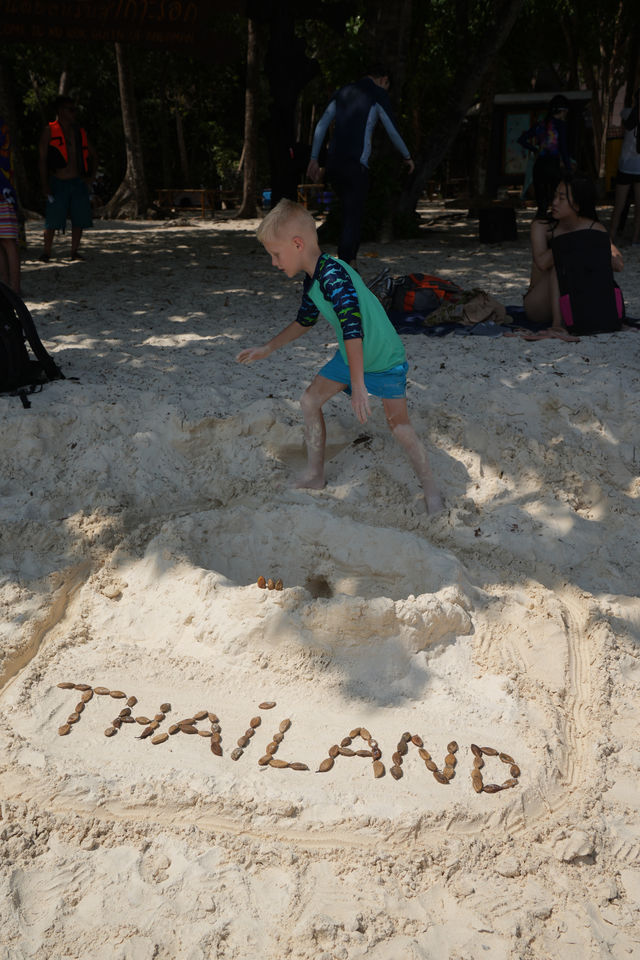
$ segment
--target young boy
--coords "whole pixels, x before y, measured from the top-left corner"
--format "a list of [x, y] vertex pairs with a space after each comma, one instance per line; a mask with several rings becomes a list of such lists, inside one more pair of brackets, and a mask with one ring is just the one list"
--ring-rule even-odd
[[297, 483], [298, 487], [321, 489], [325, 484], [325, 452], [326, 430], [321, 406], [330, 398], [343, 390], [350, 394], [353, 410], [360, 423], [365, 423], [370, 413], [369, 394], [381, 397], [390, 431], [406, 451], [423, 488], [427, 512], [434, 513], [442, 508], [442, 501], [430, 469], [426, 452], [409, 420], [406, 399], [406, 374], [408, 366], [403, 345], [381, 304], [356, 272], [344, 263], [320, 252], [314, 218], [304, 207], [284, 198], [264, 219], [256, 234], [272, 260], [272, 264], [292, 278], [301, 271], [305, 272], [303, 299], [296, 319], [264, 345], [242, 350], [235, 358], [243, 364], [264, 358], [299, 337], [323, 315], [336, 331], [338, 351], [316, 376], [301, 398], [308, 461], [307, 469]]

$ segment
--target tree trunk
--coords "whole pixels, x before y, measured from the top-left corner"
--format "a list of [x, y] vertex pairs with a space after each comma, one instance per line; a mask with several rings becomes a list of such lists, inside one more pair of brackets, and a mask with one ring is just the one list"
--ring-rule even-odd
[[259, 48], [257, 24], [249, 17], [248, 22], [247, 64], [245, 102], [244, 131], [244, 142], [242, 159], [243, 185], [242, 203], [236, 217], [241, 219], [246, 218], [255, 218], [257, 214], [256, 198], [257, 194], [257, 146], [256, 105], [258, 86], [258, 52]]
[[147, 214], [148, 198], [143, 159], [142, 144], [138, 120], [129, 48], [119, 43], [115, 43], [122, 116], [125, 139], [127, 164], [124, 179], [104, 209], [103, 215], [106, 219], [115, 218], [142, 218]]
[[33, 202], [32, 196], [35, 192], [26, 172], [15, 97], [15, 86], [11, 81], [10, 74], [0, 52], [0, 113], [8, 125], [11, 142], [11, 148], [15, 179], [15, 186], [18, 197], [18, 201], [21, 206]]
[[184, 133], [184, 125], [182, 116], [179, 105], [179, 98], [176, 98], [174, 111], [175, 113], [176, 131], [180, 160], [180, 164], [184, 187], [187, 188], [191, 187], [189, 165]]

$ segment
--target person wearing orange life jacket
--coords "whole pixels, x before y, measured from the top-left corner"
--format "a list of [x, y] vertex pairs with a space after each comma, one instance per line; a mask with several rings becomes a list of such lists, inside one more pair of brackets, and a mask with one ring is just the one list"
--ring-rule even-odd
[[65, 231], [67, 218], [71, 218], [71, 259], [81, 259], [78, 250], [83, 230], [92, 225], [89, 185], [93, 179], [97, 168], [97, 155], [84, 129], [77, 124], [75, 103], [70, 97], [60, 96], [55, 100], [56, 120], [46, 125], [41, 136], [39, 148], [39, 161], [42, 190], [47, 199], [45, 215], [44, 247], [41, 259], [46, 262], [50, 258], [55, 230]]

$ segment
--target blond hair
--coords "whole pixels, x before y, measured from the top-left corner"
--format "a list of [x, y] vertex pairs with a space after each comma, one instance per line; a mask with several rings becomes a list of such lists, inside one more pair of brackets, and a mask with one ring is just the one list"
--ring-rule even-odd
[[304, 206], [284, 197], [264, 218], [257, 230], [257, 238], [262, 243], [268, 242], [276, 237], [292, 237], [298, 233], [308, 237], [311, 233], [316, 237], [316, 225], [313, 216]]

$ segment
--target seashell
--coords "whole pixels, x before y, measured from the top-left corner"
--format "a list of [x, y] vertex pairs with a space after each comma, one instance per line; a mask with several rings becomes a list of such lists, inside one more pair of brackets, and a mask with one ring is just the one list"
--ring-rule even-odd
[[[213, 742], [220, 743], [221, 741], [221, 734], [217, 732], [211, 730], [210, 734], [209, 734]], [[204, 735], [204, 731], [198, 731], [203, 735]]]
[[257, 586], [261, 589], [265, 589], [267, 584], [265, 579], [264, 576], [260, 575], [257, 580]]
[[94, 692], [92, 689], [89, 690], [82, 693], [81, 700], [85, 703], [87, 703], [93, 698]]
[[478, 757], [482, 756], [482, 752], [483, 752], [480, 747], [475, 744], [471, 743], [470, 748], [474, 756]]
[[369, 731], [364, 727], [361, 727], [359, 731], [360, 736], [365, 740], [369, 740], [371, 739], [371, 735]]
[[112, 726], [119, 730], [122, 725], [122, 719], [119, 717], [117, 717], [112, 720]]
[[447, 780], [451, 780], [455, 775], [455, 768], [451, 765], [448, 764], [443, 767], [442, 774]]
[[479, 769], [475, 768], [471, 771], [471, 779], [474, 780], [478, 780], [478, 778], [481, 782], [483, 778], [481, 773]]
[[165, 718], [165, 714], [161, 712], [154, 715], [154, 720], [158, 722], [162, 722]]
[[80, 701], [74, 708], [74, 712], [79, 715], [84, 711], [85, 705], [84, 701]]
[[275, 583], [271, 577], [267, 581], [266, 585], [268, 590], [274, 590], [275, 586]]
[[[173, 735], [179, 732], [180, 728], [179, 724], [173, 724], [169, 727], [168, 731], [170, 735]], [[141, 717], [137, 722], [141, 722]]]
[[239, 760], [242, 755], [243, 755], [243, 751], [241, 747], [237, 747], [233, 750], [232, 750], [230, 755], [231, 759], [235, 761]]
[[261, 766], [265, 766], [269, 764], [271, 759], [272, 759], [271, 755], [267, 754], [263, 755], [258, 761], [258, 765]]
[[385, 773], [385, 769], [384, 764], [379, 760], [373, 761], [373, 772], [375, 778], [381, 778]]
[[275, 588], [278, 592], [283, 590], [283, 582], [281, 578], [278, 578], [275, 583]]
[[135, 719], [133, 717], [129, 716], [124, 716], [124, 717], [117, 718], [120, 719], [122, 723], [128, 724], [135, 723]]
[[474, 768], [478, 770], [482, 769], [485, 765], [484, 760], [482, 757], [475, 757], [473, 763]]
[[276, 758], [272, 757], [270, 760], [269, 765], [274, 768], [283, 769], [287, 768], [290, 766], [289, 762]]
[[438, 770], [433, 771], [433, 775], [436, 780], [441, 784], [445, 785], [449, 783], [449, 779], [443, 773]]
[[219, 720], [218, 716], [214, 713], [210, 712], [209, 711], [207, 715], [209, 720], [212, 724], [216, 724], [220, 721]]
[[179, 725], [185, 724], [190, 725], [194, 725], [196, 721], [194, 717], [188, 717], [178, 721]]
[[373, 756], [373, 751], [369, 750], [362, 749], [360, 750], [355, 751], [355, 755], [359, 757], [363, 757], [370, 758]]
[[516, 778], [520, 776], [521, 772], [520, 768], [517, 764], [513, 764], [510, 768], [510, 773], [513, 778]]
[[261, 724], [261, 718], [258, 716], [254, 717], [250, 720], [250, 727], [254, 729], [258, 728]]
[[206, 710], [202, 710], [197, 712], [194, 714], [194, 718], [197, 722], [198, 721], [208, 718], [208, 711]]
[[219, 742], [215, 741], [212, 739], [210, 747], [212, 753], [213, 753], [217, 756], [222, 756], [222, 748]]
[[483, 754], [489, 756], [497, 756], [499, 752], [495, 749], [491, 747], [482, 747], [480, 748]]
[[211, 731], [214, 733], [219, 733], [221, 732], [221, 728], [220, 724], [216, 723], [212, 723], [211, 726]]
[[[186, 734], [193, 735], [198, 733], [197, 728], [193, 724], [189, 724], [179, 723], [180, 731]], [[156, 727], [158, 725], [156, 722]]]
[[284, 734], [291, 726], [291, 719], [283, 719], [279, 725], [279, 731]]
[[308, 771], [309, 769], [308, 765], [302, 762], [293, 762], [288, 765], [291, 769], [299, 771]]
[[349, 736], [351, 739], [355, 739], [357, 737], [361, 735], [361, 729], [362, 728], [358, 727], [349, 732]]
[[171, 704], [167, 702], [162, 704], [161, 705], [159, 710], [166, 714], [171, 711]]
[[130, 716], [131, 714], [131, 708], [127, 707], [125, 707], [120, 711], [119, 715], [121, 718]]
[[340, 752], [340, 748], [336, 743], [329, 748], [328, 753], [329, 757], [333, 758], [337, 757]]
[[495, 793], [499, 792], [503, 789], [501, 785], [493, 783], [488, 784], [484, 784], [483, 788], [483, 792], [491, 793]]
[[343, 747], [350, 746], [353, 740], [349, 737], [344, 737], [341, 741], [339, 745]]
[[[145, 725], [149, 724], [151, 722], [150, 718], [148, 718], [144, 716], [140, 716], [135, 718], [135, 719], [138, 724]], [[174, 725], [178, 730], [178, 725]]]
[[247, 747], [250, 741], [249, 738], [245, 737], [246, 736], [242, 736], [237, 739], [237, 746], [243, 749]]
[[130, 696], [127, 700], [127, 706], [132, 707], [136, 705], [138, 701], [136, 697], [134, 696]]
[[454, 767], [456, 766], [457, 760], [454, 753], [448, 753], [445, 758], [445, 764]]
[[398, 765], [393, 764], [390, 768], [389, 772], [395, 780], [401, 779], [403, 775], [403, 769]]
[[168, 740], [169, 736], [167, 732], [163, 732], [156, 735], [151, 739], [151, 743], [155, 745], [162, 743]]
[[402, 735], [401, 739], [408, 743], [411, 741], [412, 737], [411, 733], [407, 731], [402, 734]]
[[519, 782], [517, 778], [510, 778], [502, 783], [502, 789], [506, 789], [515, 787]]
[[447, 749], [449, 753], [456, 753], [458, 749], [458, 745], [456, 741], [452, 741], [447, 745]]
[[356, 755], [355, 751], [348, 747], [340, 747], [339, 750], [340, 755], [348, 757], [352, 757]]
[[374, 749], [378, 747], [378, 742], [373, 738], [369, 738], [368, 742], [370, 747]]
[[479, 793], [483, 792], [483, 782], [481, 778], [479, 779], [472, 780], [473, 787], [476, 793]]
[[119, 699], [126, 698], [126, 694], [123, 692], [119, 690], [111, 690], [110, 689], [109, 694], [112, 698]]
[[79, 716], [77, 713], [73, 712], [68, 716], [67, 721], [67, 723], [72, 724], [76, 724], [79, 720]]
[[113, 726], [109, 726], [111, 727], [106, 728], [104, 732], [104, 733], [106, 737], [110, 737], [114, 735], [117, 731], [115, 727]]
[[411, 742], [416, 746], [420, 748], [423, 747], [423, 741], [421, 737], [420, 736], [416, 734], [411, 737]]
[[154, 733], [154, 729], [151, 724], [144, 728], [138, 739], [144, 739], [148, 737]]
[[437, 772], [438, 768], [436, 763], [432, 760], [428, 760], [430, 761], [425, 761], [425, 766], [426, 764], [427, 769], [434, 773]]
[[103, 686], [98, 686], [93, 688], [94, 689], [94, 693], [98, 695], [109, 695], [110, 693], [110, 689]]
[[69, 724], [62, 724], [58, 729], [58, 733], [60, 736], [64, 736], [70, 733], [71, 727]]
[[273, 741], [267, 745], [266, 749], [266, 753], [270, 755], [272, 755], [276, 753], [278, 748], [278, 744]]
[[392, 754], [392, 762], [397, 765], [401, 765], [402, 763], [402, 758], [401, 754], [397, 751]]
[[75, 684], [73, 682], [65, 681], [57, 684], [57, 687], [63, 689], [73, 689], [75, 688]]
[[209, 739], [212, 735], [212, 731], [203, 730], [198, 730], [198, 735], [202, 737], [209, 737]]
[[82, 683], [80, 684], [74, 684], [75, 689], [79, 691], [85, 692], [91, 690], [92, 688], [91, 686], [87, 684]]
[[333, 767], [334, 763], [334, 759], [330, 757], [326, 757], [320, 764], [317, 772], [327, 772]]
[[512, 764], [515, 762], [513, 757], [503, 752], [500, 752], [499, 755], [500, 760], [506, 764]]
[[254, 728], [249, 727], [245, 732], [244, 736], [249, 740], [254, 736], [255, 732]]
[[408, 748], [407, 743], [404, 739], [401, 739], [397, 746], [397, 751], [401, 756], [405, 756], [408, 752]]
[[382, 754], [379, 748], [375, 747], [377, 748], [372, 749], [371, 754], [373, 760], [377, 760], [381, 759]]
[[420, 757], [425, 761], [432, 759], [430, 754], [426, 749], [420, 748], [418, 752]]
[[273, 735], [272, 739], [274, 743], [278, 744], [282, 742], [284, 738], [284, 734], [279, 732], [278, 732]]
[[259, 704], [259, 709], [266, 710], [272, 709], [276, 706], [276, 702], [272, 701], [264, 701]]

